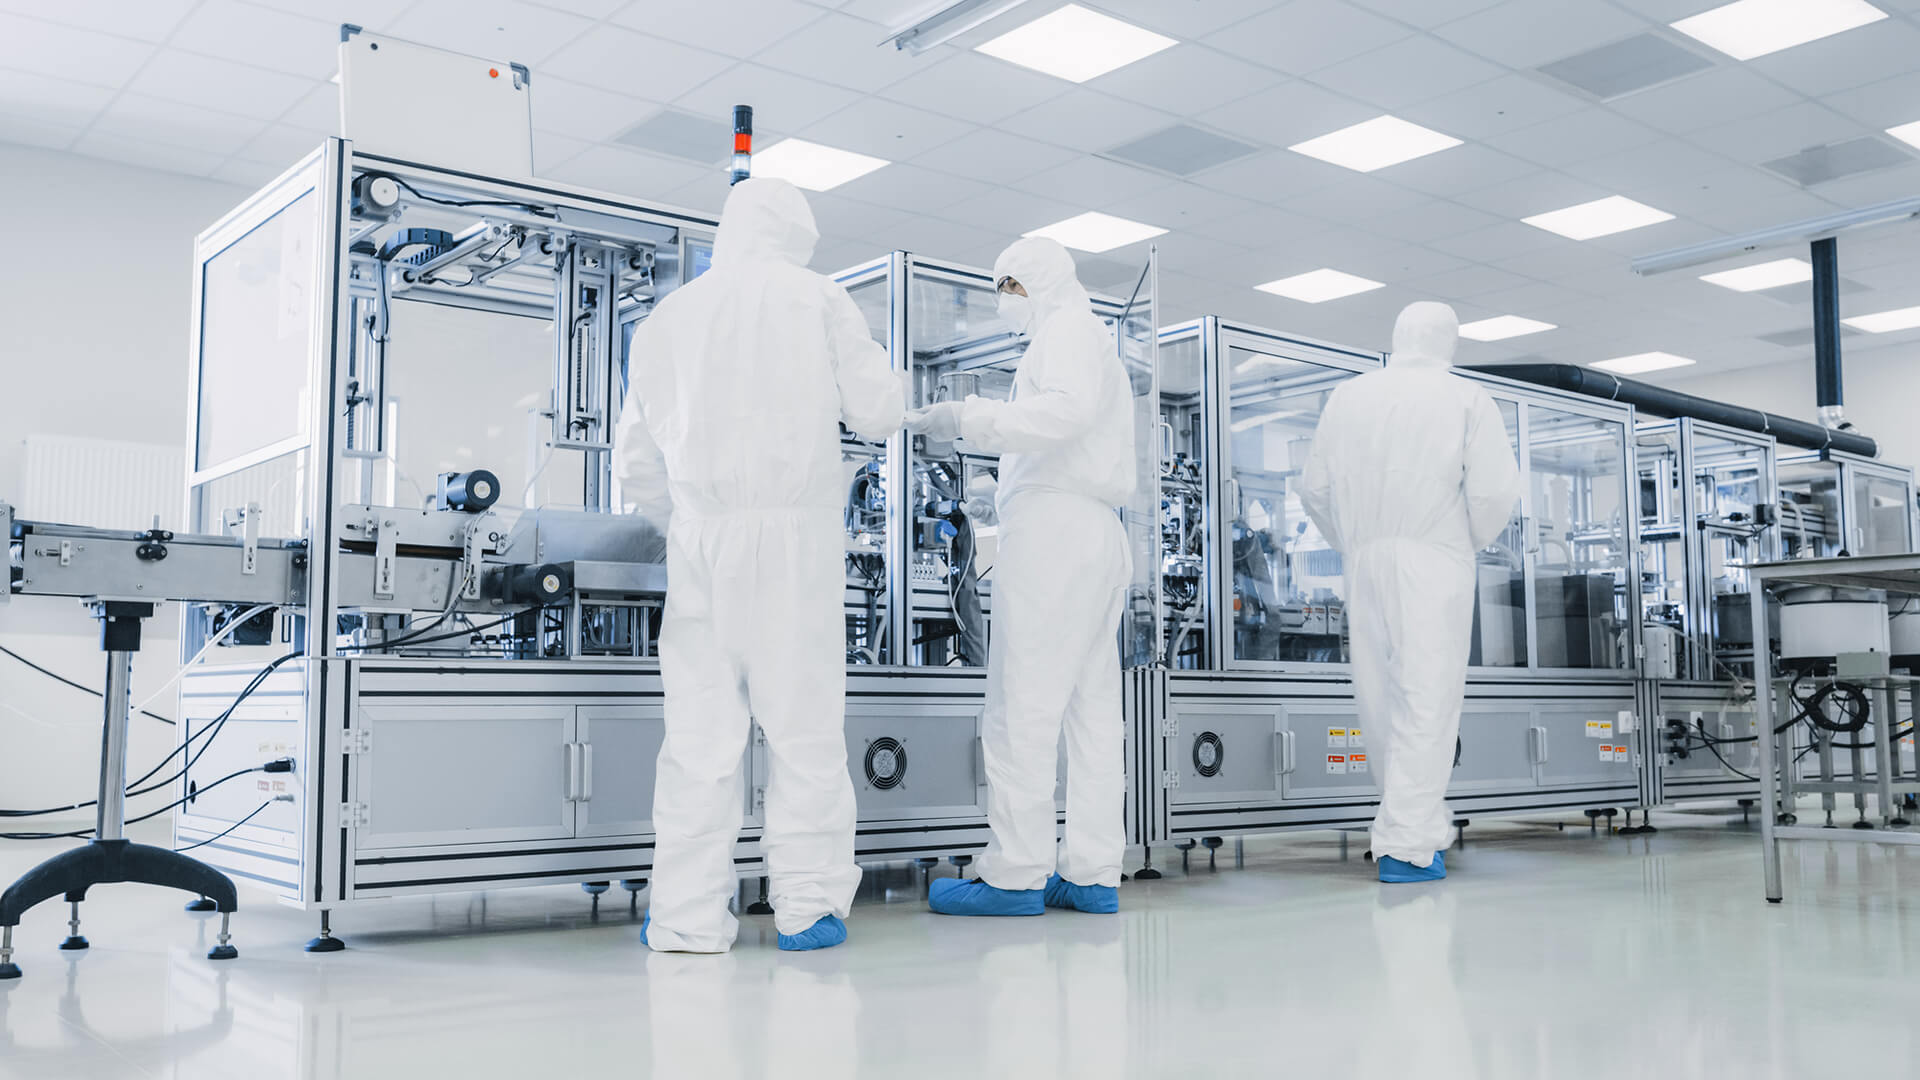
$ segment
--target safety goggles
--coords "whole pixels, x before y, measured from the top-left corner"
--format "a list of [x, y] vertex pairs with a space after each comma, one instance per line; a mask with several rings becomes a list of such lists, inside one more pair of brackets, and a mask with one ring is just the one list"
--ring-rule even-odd
[[1017, 289], [1022, 288], [1017, 280], [1011, 276], [1002, 276], [997, 281], [995, 287], [997, 292], [1004, 293], [1012, 293]]

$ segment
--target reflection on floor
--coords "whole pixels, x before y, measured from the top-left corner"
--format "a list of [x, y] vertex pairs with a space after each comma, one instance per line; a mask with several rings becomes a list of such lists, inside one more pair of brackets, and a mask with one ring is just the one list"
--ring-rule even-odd
[[[351, 948], [325, 957], [301, 952], [315, 919], [245, 893], [235, 928], [241, 959], [221, 965], [203, 959], [216, 923], [181, 912], [178, 897], [136, 887], [101, 887], [83, 909], [90, 953], [59, 953], [67, 911], [57, 901], [30, 912], [16, 939], [25, 980], [0, 987], [0, 1078], [364, 1079], [466, 1077], [1040, 1076], [1771, 1077], [1892, 1075], [1920, 1055], [1920, 1026], [1910, 1020], [1920, 942], [1920, 854], [1860, 847], [1788, 845], [1786, 905], [1763, 903], [1757, 838], [1735, 815], [1657, 814], [1655, 836], [1591, 834], [1584, 819], [1475, 825], [1443, 885], [1380, 887], [1355, 843], [1330, 832], [1250, 840], [1238, 870], [1230, 840], [1213, 872], [1202, 849], [1185, 876], [1175, 855], [1165, 880], [1125, 885], [1119, 917], [1053, 912], [1037, 919], [952, 920], [926, 914], [912, 866], [872, 872], [846, 947], [813, 954], [778, 954], [771, 917], [747, 917], [735, 952], [723, 957], [652, 956], [637, 943], [638, 911], [616, 885], [599, 906], [575, 887], [401, 900], [342, 912], [333, 924]], [[56, 845], [0, 844], [0, 875], [9, 880]]]

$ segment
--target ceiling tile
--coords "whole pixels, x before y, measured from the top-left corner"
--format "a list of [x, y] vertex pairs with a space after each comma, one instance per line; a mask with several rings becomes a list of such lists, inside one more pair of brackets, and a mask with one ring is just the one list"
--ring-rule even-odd
[[338, 69], [339, 46], [337, 24], [230, 0], [208, 0], [187, 17], [168, 42], [169, 47], [315, 79], [329, 79]]
[[245, 188], [257, 190], [280, 175], [283, 170], [278, 166], [235, 158], [231, 158], [218, 166], [209, 174], [212, 179]]
[[557, 166], [575, 157], [593, 145], [587, 141], [535, 128], [533, 135], [534, 176], [547, 176]]
[[877, 46], [885, 35], [870, 22], [833, 12], [791, 34], [753, 57], [761, 64], [864, 92], [873, 92], [890, 85], [935, 62], [948, 53], [938, 49], [917, 57], [904, 51]]
[[99, 86], [120, 87], [156, 52], [154, 45], [0, 12], [0, 67], [48, 75]]
[[[1839, 208], [1835, 203], [1810, 192], [1794, 190], [1790, 189], [1782, 194], [1771, 196], [1751, 196], [1733, 200], [1704, 197], [1688, 208], [1688, 216], [1701, 223], [1730, 233], [1739, 234], [1790, 222], [1832, 214]], [[1694, 201], [1682, 198], [1683, 205]]]
[[1196, 174], [1190, 181], [1204, 187], [1263, 203], [1282, 202], [1304, 193], [1347, 182], [1360, 174], [1289, 151], [1275, 150], [1256, 155]]
[[938, 213], [941, 218], [993, 232], [1007, 243], [1027, 232], [1078, 214], [1086, 209], [1085, 205], [1068, 202], [1007, 188], [996, 188], [946, 207]]
[[265, 120], [238, 116], [127, 92], [118, 96], [95, 120], [92, 130], [106, 135], [178, 147], [223, 158], [236, 152], [269, 126]]
[[630, 0], [527, 0], [535, 6], [560, 10], [595, 20], [601, 20], [627, 6]]
[[1430, 244], [1442, 239], [1502, 223], [1502, 218], [1451, 201], [1435, 199], [1416, 204], [1400, 210], [1381, 214], [1360, 224], [1369, 231], [1412, 243]]
[[317, 86], [326, 85], [313, 79], [276, 72], [213, 58], [197, 56], [164, 48], [127, 84], [127, 91], [265, 120], [280, 117]]
[[209, 175], [223, 160], [223, 155], [199, 149], [145, 141], [103, 131], [97, 127], [77, 140], [71, 148], [73, 153], [116, 161], [159, 170], [201, 176]]
[[1095, 6], [1119, 18], [1182, 40], [1193, 40], [1273, 8], [1273, 0], [1096, 0]]
[[325, 21], [334, 25], [349, 23], [375, 30], [388, 30], [414, 0], [247, 0], [252, 3]]
[[[1272, 207], [1262, 207], [1230, 218], [1188, 227], [1188, 231], [1200, 236], [1256, 249], [1273, 249], [1292, 244], [1302, 238], [1324, 231], [1327, 227], [1326, 221]], [[1211, 269], [1193, 266], [1181, 268], [1188, 272], [1209, 276], [1215, 272]]]
[[[907, 212], [847, 198], [832, 192], [821, 193], [807, 192], [806, 197], [821, 234], [844, 240], [880, 235], [911, 217]], [[862, 238], [864, 254], [860, 258], [873, 257], [881, 252]]]
[[[771, 145], [760, 133], [797, 131], [859, 100], [859, 96], [851, 91], [754, 64], [743, 63], [732, 67], [676, 100], [678, 107], [731, 124], [732, 108], [740, 103], [753, 106], [757, 146]], [[717, 147], [719, 157], [727, 156], [729, 146]]]
[[1059, 97], [1009, 118], [996, 126], [1012, 133], [1086, 152], [1098, 152], [1171, 124], [1177, 119], [1170, 114], [1082, 89], [1074, 89]]
[[1355, 175], [1342, 182], [1291, 196], [1286, 201], [1287, 208], [1296, 212], [1340, 223], [1362, 224], [1379, 215], [1405, 209], [1426, 201], [1426, 196], [1371, 176]]
[[338, 134], [341, 126], [339, 95], [338, 87], [329, 83], [322, 83], [310, 90], [293, 106], [277, 118], [280, 123]]
[[910, 216], [907, 220], [889, 228], [880, 235], [867, 238], [882, 246], [888, 245], [926, 256], [970, 262], [982, 251], [1007, 242], [1005, 238], [993, 233], [966, 225], [924, 216]]
[[990, 185], [906, 164], [893, 164], [846, 183], [834, 191], [850, 198], [910, 212], [933, 213], [990, 189]]
[[1580, 111], [1588, 104], [1525, 75], [1509, 74], [1431, 100], [1415, 101], [1397, 112], [1401, 117], [1464, 139], [1478, 139], [1519, 129]]
[[1361, 103], [1305, 81], [1293, 81], [1249, 96], [1202, 114], [1197, 118], [1203, 123], [1227, 132], [1282, 148], [1371, 119], [1381, 113], [1377, 107]]
[[545, 177], [566, 183], [635, 198], [664, 200], [674, 190], [691, 183], [710, 172], [695, 165], [660, 156], [595, 144], [555, 167], [544, 171]]
[[1488, 81], [1506, 73], [1504, 69], [1429, 36], [1410, 37], [1314, 73], [1313, 82], [1362, 101], [1371, 103], [1392, 111]]
[[1748, 61], [1748, 68], [1798, 92], [1814, 96], [1835, 92], [1890, 77], [1913, 73], [1920, 50], [1920, 29], [1905, 20], [1888, 19], [1856, 33], [1839, 34]]
[[[1698, 148], [1683, 140], [1664, 139], [1643, 146], [1578, 162], [1567, 171], [1581, 179], [1613, 193], [1627, 194], [1647, 201], [1666, 191], [1683, 186], [1689, 178], [1726, 170], [1734, 162], [1717, 154]], [[1662, 209], [1673, 212], [1670, 207], [1662, 205]]]
[[1396, 184], [1425, 194], [1445, 196], [1499, 184], [1539, 171], [1538, 165], [1478, 144], [1469, 143], [1384, 169], [1372, 174]]
[[1090, 81], [1086, 86], [1099, 92], [1182, 115], [1199, 113], [1273, 86], [1285, 80], [1281, 74], [1201, 45], [1182, 43]]
[[62, 150], [68, 148], [86, 128], [85, 123], [49, 121], [34, 115], [9, 109], [0, 109], [0, 142]]
[[1527, 278], [1488, 266], [1469, 264], [1424, 277], [1400, 282], [1403, 288], [1448, 300], [1462, 300], [1532, 283]]
[[271, 124], [235, 152], [234, 156], [251, 163], [272, 165], [284, 170], [323, 144], [328, 133], [281, 124]]
[[55, 129], [67, 127], [81, 128], [93, 120], [114, 97], [114, 90], [30, 73], [0, 69], [0, 115], [17, 120], [31, 120]]
[[[1614, 193], [1596, 185], [1559, 173], [1542, 171], [1456, 196], [1456, 201], [1506, 218], [1518, 224], [1519, 219], [1601, 198]], [[1529, 226], [1520, 226], [1552, 239], [1553, 234]]]
[[1358, 252], [1345, 255], [1338, 262], [1339, 269], [1386, 283], [1401, 283], [1463, 268], [1469, 265], [1465, 260], [1420, 245], [1400, 245], [1376, 252]]
[[1884, 129], [1920, 119], [1920, 70], [1916, 72], [1823, 97], [1822, 103], [1871, 128]]
[[1920, 191], [1920, 161], [1909, 164], [1842, 179], [1820, 185], [1814, 190], [1825, 199], [1848, 207], [1864, 206], [1913, 196], [1916, 191]]
[[128, 2], [106, 3], [92, 0], [0, 0], [0, 12], [8, 12], [79, 29], [102, 31], [123, 38], [134, 38], [151, 42], [163, 42], [199, 0], [135, 0]]
[[1438, 26], [1492, 6], [1501, 0], [1353, 0], [1360, 6], [1399, 21], [1426, 28]]
[[[1167, 177], [1096, 157], [1086, 156], [1015, 182], [1012, 186], [1023, 191], [1072, 203], [1082, 209], [1104, 209], [1119, 201], [1136, 197], [1169, 184]], [[1167, 227], [1165, 222], [1147, 222], [1160, 227]]]
[[1741, 162], [1755, 164], [1791, 154], [1810, 147], [1825, 145], [1870, 133], [1868, 128], [1824, 106], [1810, 102], [1801, 102], [1765, 114], [1715, 125], [1690, 135], [1687, 141]]
[[782, 40], [825, 14], [820, 8], [791, 0], [727, 0], [723, 3], [635, 3], [614, 16], [613, 22], [658, 37], [738, 58], [748, 57]]
[[1551, 168], [1563, 168], [1575, 161], [1651, 143], [1662, 137], [1660, 132], [1600, 107], [1588, 109], [1516, 131], [1488, 137], [1484, 140], [1492, 147]]
[[563, 48], [536, 71], [536, 98], [539, 79], [548, 72], [606, 90], [657, 100], [670, 100], [685, 94], [733, 66], [727, 57], [608, 25], [598, 26]]
[[1108, 212], [1133, 220], [1148, 222], [1176, 231], [1207, 223], [1239, 217], [1255, 209], [1256, 203], [1188, 182], [1177, 182], [1156, 188], [1144, 194], [1123, 199], [1107, 207]]
[[[1491, 260], [1488, 265], [1540, 282], [1562, 282], [1585, 276], [1631, 273], [1628, 262], [1617, 254], [1584, 244], [1556, 244]], [[1534, 307], [1561, 301], [1537, 301]]]
[[1064, 163], [1078, 156], [1074, 151], [989, 128], [981, 128], [939, 146], [914, 158], [914, 163], [933, 170], [991, 183], [1007, 183]]
[[607, 141], [657, 112], [662, 106], [646, 100], [550, 77], [537, 80], [533, 101], [533, 121], [536, 128], [591, 141]]
[[1471, 261], [1487, 263], [1552, 246], [1574, 243], [1513, 219], [1487, 228], [1457, 235], [1434, 243], [1435, 248]]
[[1517, 68], [1530, 68], [1602, 45], [1644, 29], [1646, 21], [1594, 0], [1511, 0], [1446, 24], [1434, 31], [1437, 35], [1483, 57]]
[[1152, 239], [1159, 253], [1163, 288], [1170, 277], [1203, 273], [1226, 258], [1246, 256], [1249, 249], [1237, 244], [1203, 236], [1194, 231], [1183, 229]]
[[[558, 50], [593, 26], [593, 20], [512, 0], [415, 0], [402, 15], [381, 29], [395, 36], [478, 57], [520, 63], [539, 71]], [[625, 67], [641, 67], [640, 53], [621, 57]]]
[[975, 130], [972, 125], [878, 98], [863, 98], [820, 121], [801, 129], [799, 134], [809, 140], [891, 161], [901, 161], [926, 152]]
[[1064, 94], [1073, 87], [1070, 83], [972, 52], [958, 52], [944, 58], [930, 58], [933, 63], [886, 88], [883, 96], [914, 107], [980, 124], [991, 124]]
[[1260, 65], [1291, 74], [1302, 74], [1318, 70], [1384, 46], [1412, 33], [1408, 27], [1335, 0], [1295, 0], [1206, 36], [1207, 44]]
[[1667, 132], [1684, 133], [1782, 108], [1799, 100], [1796, 94], [1740, 66], [1726, 66], [1622, 98], [1610, 104], [1617, 112]]

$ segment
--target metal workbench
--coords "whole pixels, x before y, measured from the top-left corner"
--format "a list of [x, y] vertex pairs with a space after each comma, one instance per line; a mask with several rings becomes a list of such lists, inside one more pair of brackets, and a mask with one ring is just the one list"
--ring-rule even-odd
[[[1762, 806], [1761, 831], [1767, 901], [1777, 903], [1783, 900], [1779, 840], [1802, 840], [1920, 846], [1920, 833], [1898, 830], [1894, 798], [1896, 790], [1912, 790], [1916, 785], [1895, 783], [1889, 763], [1897, 763], [1890, 732], [1895, 718], [1896, 685], [1912, 680], [1897, 675], [1865, 679], [1849, 678], [1872, 688], [1882, 720], [1873, 724], [1877, 766], [1874, 777], [1855, 780], [1877, 797], [1883, 826], [1865, 829], [1838, 829], [1783, 824], [1779, 821], [1781, 741], [1774, 734], [1780, 726], [1773, 709], [1780, 692], [1771, 678], [1755, 678], [1756, 714], [1758, 721]], [[1748, 568], [1755, 586], [1751, 591], [1753, 626], [1765, 626], [1770, 591], [1784, 585], [1813, 585], [1884, 591], [1891, 595], [1920, 596], [1920, 553], [1794, 560], [1759, 564]], [[1767, 634], [1755, 634], [1755, 673], [1772, 671], [1773, 658]], [[1792, 768], [1790, 751], [1785, 766]]]

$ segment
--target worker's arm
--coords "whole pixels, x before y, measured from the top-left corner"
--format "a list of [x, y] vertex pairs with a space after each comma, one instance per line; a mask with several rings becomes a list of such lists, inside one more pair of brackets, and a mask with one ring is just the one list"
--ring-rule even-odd
[[829, 281], [827, 290], [829, 351], [841, 402], [841, 422], [864, 441], [883, 441], [901, 427], [905, 410], [905, 381], [892, 370], [887, 352], [873, 337], [865, 317], [844, 288]]
[[1102, 381], [1108, 368], [1120, 365], [1117, 350], [1101, 324], [1090, 315], [1054, 318], [1045, 337], [1035, 339], [1023, 364], [1039, 360], [1039, 370], [1022, 371], [1027, 383], [1013, 402], [968, 396], [961, 411], [960, 434], [975, 448], [988, 453], [1033, 452], [1072, 442], [1090, 429], [1097, 418]]
[[1337, 529], [1333, 503], [1333, 481], [1327, 449], [1330, 440], [1324, 437], [1338, 413], [1339, 396], [1337, 392], [1330, 398], [1317, 427], [1298, 492], [1302, 508], [1328, 544], [1336, 551], [1344, 551], [1344, 542]]
[[1476, 401], [1467, 423], [1462, 489], [1467, 507], [1470, 541], [1476, 551], [1491, 544], [1507, 526], [1522, 489], [1522, 479], [1502, 414], [1490, 396], [1476, 388]]
[[[613, 473], [620, 486], [622, 500], [629, 508], [645, 516], [664, 532], [667, 528], [672, 509], [666, 465], [660, 448], [648, 426], [641, 400], [643, 389], [637, 370], [631, 370], [627, 394], [615, 432], [613, 456]], [[636, 327], [629, 352], [630, 357], [653, 356], [648, 350], [665, 348], [665, 335], [659, 332], [651, 318]]]

